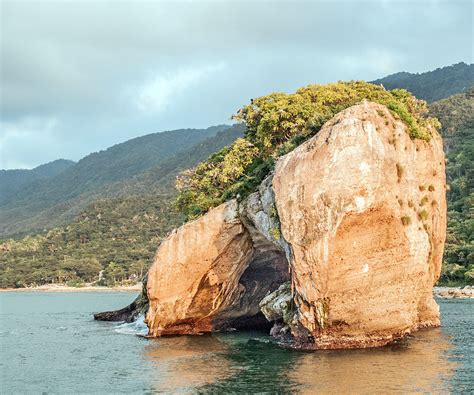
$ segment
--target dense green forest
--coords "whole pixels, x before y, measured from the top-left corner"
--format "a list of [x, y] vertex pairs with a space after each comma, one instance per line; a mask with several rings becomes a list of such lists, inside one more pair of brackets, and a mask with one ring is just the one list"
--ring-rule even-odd
[[[145, 272], [160, 241], [169, 231], [184, 222], [185, 214], [192, 218], [228, 197], [247, 194], [271, 168], [276, 157], [290, 150], [315, 133], [323, 122], [350, 103], [360, 99], [358, 88], [325, 91], [331, 98], [336, 93], [337, 104], [325, 111], [321, 103], [311, 101], [311, 91], [306, 93], [309, 97], [281, 94], [275, 94], [255, 99], [236, 116], [249, 125], [245, 135], [243, 126], [212, 129], [209, 136], [192, 141], [179, 151], [163, 154], [167, 148], [153, 146], [153, 137], [149, 137], [151, 148], [143, 150], [139, 139], [129, 146], [131, 152], [129, 165], [136, 170], [124, 176], [116, 175], [127, 162], [127, 142], [114, 151], [104, 151], [93, 155], [79, 168], [71, 172], [77, 165], [72, 164], [45, 179], [37, 178], [23, 183], [43, 186], [28, 199], [25, 193], [17, 195], [26, 206], [28, 221], [8, 222], [17, 233], [30, 232], [32, 228], [49, 228], [56, 221], [70, 224], [21, 238], [0, 240], [0, 287], [21, 287], [55, 282], [74, 284], [89, 282], [108, 285], [119, 283], [135, 282]], [[448, 234], [441, 283], [474, 284], [473, 219], [474, 97], [474, 91], [461, 88], [465, 92], [431, 104], [430, 113], [441, 121], [447, 159], [448, 197]], [[65, 188], [64, 203], [54, 203], [45, 210], [44, 205], [54, 192], [61, 192], [61, 187], [51, 180], [69, 175], [69, 189], [76, 179], [79, 193], [68, 200]], [[417, 121], [424, 111], [422, 103], [415, 101], [407, 107], [408, 115], [403, 108], [392, 108], [404, 120], [410, 114]], [[8, 214], [9, 206], [17, 216], [21, 205], [0, 203], [0, 223], [7, 228], [2, 221]], [[285, 109], [285, 129], [275, 129], [275, 113], [282, 105]], [[174, 185], [178, 173], [180, 190], [179, 213], [174, 203], [177, 196]], [[102, 167], [107, 158], [100, 155], [112, 155], [113, 165]], [[374, 101], [378, 97], [371, 85], [364, 94], [371, 94]], [[410, 95], [404, 93], [395, 100], [412, 100]], [[147, 156], [156, 156], [157, 151], [166, 156], [150, 160]], [[189, 192], [200, 194], [197, 199], [189, 199]], [[52, 217], [55, 221], [44, 221], [44, 217]], [[175, 139], [174, 144], [181, 144], [181, 139]], [[89, 186], [87, 177], [93, 178]], [[132, 164], [133, 161], [147, 164]]]
[[171, 196], [165, 195], [146, 195], [127, 198], [105, 199], [93, 204], [68, 226], [51, 230], [44, 235], [28, 236], [20, 240], [8, 240], [0, 245], [1, 260], [0, 267], [0, 287], [24, 287], [32, 284], [65, 283], [75, 285], [85, 282], [92, 282], [103, 285], [110, 285], [127, 280], [137, 282], [146, 271], [157, 246], [165, 234], [181, 223], [182, 217], [173, 209]]
[[[178, 164], [175, 157], [191, 158], [189, 152], [205, 142], [214, 150], [232, 142], [221, 136], [216, 139], [224, 144], [216, 148], [212, 140], [218, 133], [230, 129], [232, 134], [233, 128], [222, 125], [203, 129], [187, 129], [151, 134], [130, 140], [107, 149], [87, 156], [58, 174], [45, 179], [37, 178], [15, 189], [15, 193], [5, 194], [0, 200], [0, 238], [30, 234], [71, 222], [88, 204], [102, 198], [123, 196], [130, 193], [129, 183], [136, 183], [136, 178], [144, 178], [145, 173], [161, 167], [169, 168], [171, 163]], [[149, 193], [156, 192], [157, 176], [154, 184], [141, 189], [141, 193]], [[213, 151], [205, 151], [199, 160], [203, 159]], [[168, 185], [164, 192], [169, 192], [173, 188]], [[183, 168], [195, 165], [185, 163]], [[156, 172], [163, 176], [163, 172]], [[13, 171], [7, 171], [7, 175]]]
[[474, 84], [474, 64], [468, 64], [461, 62], [456, 64], [431, 71], [422, 73], [415, 73], [401, 72], [373, 81], [374, 84], [381, 84], [387, 89], [403, 88], [409, 91], [418, 98], [425, 100], [430, 103], [467, 90]]
[[448, 225], [442, 276], [440, 282], [448, 284], [465, 283], [474, 284], [474, 87], [472, 87], [466, 93], [458, 94], [432, 104], [430, 108], [432, 114], [440, 120], [443, 126], [442, 131], [447, 159], [446, 175], [449, 188], [447, 195], [448, 203]]

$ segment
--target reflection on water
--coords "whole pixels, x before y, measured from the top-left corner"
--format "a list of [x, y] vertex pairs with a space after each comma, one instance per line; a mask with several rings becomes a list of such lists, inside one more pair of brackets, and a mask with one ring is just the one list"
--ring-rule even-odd
[[154, 364], [159, 380], [154, 383], [155, 390], [169, 392], [186, 391], [206, 393], [253, 392], [347, 393], [360, 392], [436, 392], [450, 392], [450, 379], [454, 373], [457, 364], [445, 358], [450, 349], [449, 338], [439, 329], [420, 331], [416, 336], [394, 345], [378, 349], [305, 352], [286, 350], [281, 348], [262, 334], [257, 333], [223, 334], [216, 336], [188, 337], [178, 337], [153, 340], [145, 349], [146, 358]]
[[187, 336], [183, 337], [169, 337], [151, 341], [144, 349], [145, 356], [150, 361], [156, 372], [156, 377], [153, 386], [156, 391], [172, 392], [181, 391], [191, 388], [198, 388], [204, 385], [225, 379], [232, 374], [230, 364], [225, 355], [227, 349], [225, 344], [212, 336], [202, 336], [192, 337]]
[[92, 312], [116, 309], [131, 302], [136, 296], [119, 293], [73, 293], [61, 294], [26, 292], [19, 293], [5, 292], [0, 297], [0, 392], [8, 394], [39, 393], [91, 393], [95, 394], [126, 393], [140, 394], [161, 393], [405, 393], [474, 393], [474, 300], [439, 301], [442, 319], [442, 328], [415, 333], [413, 337], [395, 346], [368, 350], [303, 352], [284, 349], [262, 332], [234, 332], [204, 336], [151, 339], [136, 336], [146, 329], [141, 321], [130, 325], [92, 321]]
[[262, 332], [234, 332], [210, 336], [190, 337], [178, 337], [154, 339], [146, 348], [145, 356], [154, 364], [157, 374], [164, 376], [154, 386], [155, 390], [167, 392], [184, 391], [205, 393], [210, 392], [217, 393], [242, 392], [251, 393], [264, 391], [273, 393], [292, 389], [293, 385], [287, 381], [287, 371], [301, 354], [297, 352], [283, 349], [269, 339], [268, 335]]
[[404, 341], [400, 344], [379, 349], [313, 353], [302, 356], [289, 374], [289, 378], [299, 383], [302, 393], [327, 392], [345, 393], [354, 392], [425, 392], [435, 393], [448, 392], [450, 388], [449, 379], [453, 376], [456, 364], [446, 358], [450, 347], [447, 336], [439, 329], [432, 329], [419, 332], [413, 337]]

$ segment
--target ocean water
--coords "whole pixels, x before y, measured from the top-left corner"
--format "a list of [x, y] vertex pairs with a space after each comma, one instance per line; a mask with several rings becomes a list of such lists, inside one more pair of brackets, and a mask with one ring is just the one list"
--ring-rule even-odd
[[375, 349], [344, 351], [301, 352], [283, 349], [263, 332], [232, 332], [206, 336], [147, 339], [136, 335], [145, 333], [143, 322], [128, 324], [95, 322], [91, 313], [123, 307], [136, 297], [131, 293], [77, 293], [1, 292], [0, 297], [0, 347], [0, 393], [44, 393], [214, 393], [414, 393], [468, 393], [474, 390], [474, 300], [438, 300], [442, 314], [442, 328], [421, 331], [396, 345]]

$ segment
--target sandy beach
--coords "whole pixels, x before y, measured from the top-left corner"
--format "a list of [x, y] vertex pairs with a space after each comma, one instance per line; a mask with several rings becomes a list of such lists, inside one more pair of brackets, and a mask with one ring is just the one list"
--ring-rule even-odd
[[[19, 288], [0, 288], [0, 292], [140, 292], [142, 288], [141, 282], [133, 285], [111, 287], [99, 286], [85, 285], [82, 287], [73, 287], [65, 285], [55, 284], [42, 285], [37, 287]], [[445, 298], [474, 298], [474, 286], [466, 286], [464, 287], [434, 287], [433, 292], [436, 297]]]
[[1, 288], [0, 292], [140, 292], [143, 284], [139, 283], [134, 285], [124, 286], [111, 287], [97, 286], [86, 285], [82, 287], [72, 287], [64, 285], [54, 284], [43, 285], [38, 287], [18, 288]]
[[436, 297], [443, 298], [452, 299], [450, 298], [473, 299], [474, 297], [474, 286], [454, 287], [444, 287], [434, 287], [433, 292]]

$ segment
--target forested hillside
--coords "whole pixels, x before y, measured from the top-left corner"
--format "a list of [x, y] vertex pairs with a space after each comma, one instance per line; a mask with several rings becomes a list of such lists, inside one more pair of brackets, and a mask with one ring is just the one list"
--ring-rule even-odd
[[43, 181], [48, 178], [55, 176], [74, 165], [76, 163], [69, 160], [60, 159], [47, 163], [30, 170], [24, 169], [0, 170], [0, 202], [4, 202], [11, 198], [23, 188], [36, 182]]
[[[70, 225], [55, 228], [43, 234], [27, 236], [19, 240], [6, 240], [0, 243], [0, 287], [24, 287], [32, 284], [59, 283], [79, 284], [92, 281], [106, 285], [112, 285], [118, 281], [136, 281], [147, 268], [159, 242], [168, 232], [183, 222], [185, 218], [177, 212], [174, 207], [175, 193], [174, 184], [176, 175], [181, 171], [195, 165], [206, 158], [212, 153], [231, 143], [237, 138], [243, 136], [243, 128], [239, 125], [226, 129], [165, 161], [160, 165], [150, 169], [135, 177], [115, 183], [109, 184], [103, 192], [106, 195], [120, 195], [120, 197], [100, 199], [83, 210]], [[99, 282], [99, 274], [103, 269], [102, 276]]]
[[169, 195], [147, 195], [145, 196], [101, 200], [93, 204], [68, 226], [51, 230], [46, 235], [28, 236], [18, 241], [10, 240], [0, 245], [1, 258], [0, 269], [0, 287], [24, 287], [32, 284], [61, 283], [78, 284], [84, 282], [99, 282], [99, 275], [103, 269], [100, 284], [111, 285], [118, 281], [122, 282], [126, 279], [136, 280], [141, 277], [146, 270], [159, 242], [164, 235], [179, 224], [182, 219], [173, 209]]
[[423, 73], [415, 73], [401, 72], [373, 81], [376, 84], [381, 84], [387, 89], [403, 88], [414, 94], [417, 98], [425, 100], [429, 103], [442, 99], [457, 93], [465, 91], [474, 85], [474, 64], [468, 64], [461, 62], [456, 64], [431, 71]]
[[[114, 146], [106, 150], [91, 154], [53, 177], [45, 179], [37, 179], [25, 184], [15, 193], [10, 193], [0, 200], [0, 237], [6, 237], [34, 233], [70, 222], [82, 210], [89, 204], [100, 198], [123, 195], [128, 181], [153, 169], [165, 168], [176, 162], [176, 157], [208, 139], [216, 136], [219, 132], [230, 128], [229, 126], [221, 125], [202, 130], [196, 129], [179, 130], [146, 135]], [[144, 193], [154, 190], [144, 183]], [[190, 155], [183, 156], [185, 162]], [[159, 176], [156, 181], [162, 180]], [[184, 162], [182, 166], [187, 166]]]
[[431, 113], [439, 119], [443, 126], [442, 131], [447, 159], [446, 174], [449, 187], [447, 195], [448, 203], [448, 230], [445, 250], [443, 271], [441, 283], [467, 283], [474, 284], [474, 87], [471, 87], [466, 93], [458, 94], [434, 103], [430, 107]]

